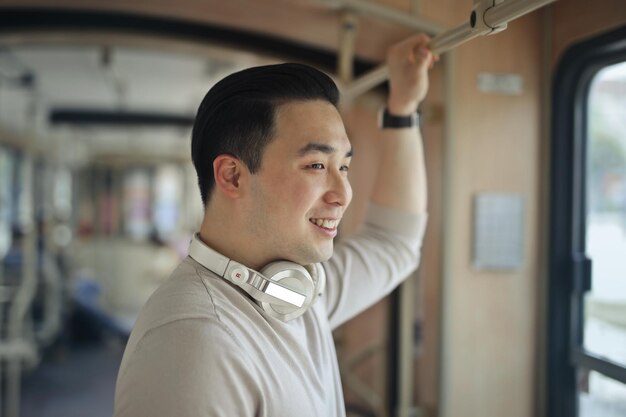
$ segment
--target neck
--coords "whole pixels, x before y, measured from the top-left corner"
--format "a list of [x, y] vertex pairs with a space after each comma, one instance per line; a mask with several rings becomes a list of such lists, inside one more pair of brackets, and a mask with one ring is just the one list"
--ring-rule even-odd
[[242, 227], [243, 222], [242, 218], [237, 211], [231, 208], [225, 210], [211, 205], [205, 210], [204, 218], [200, 230], [200, 239], [207, 245], [221, 254], [247, 267], [258, 271], [258, 270], [271, 261], [264, 259], [259, 250], [259, 243], [256, 238], [252, 236], [247, 232], [246, 227]]

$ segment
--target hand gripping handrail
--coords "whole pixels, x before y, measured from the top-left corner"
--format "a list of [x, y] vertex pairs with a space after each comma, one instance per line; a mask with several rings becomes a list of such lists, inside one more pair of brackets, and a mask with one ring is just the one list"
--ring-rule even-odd
[[[469, 21], [455, 28], [446, 31], [433, 37], [429, 45], [430, 50], [435, 54], [440, 54], [450, 50], [476, 37], [496, 33], [506, 29], [507, 23], [546, 5], [554, 2], [557, 0], [476, 0]], [[368, 91], [388, 78], [388, 70], [386, 65], [382, 65], [360, 77], [342, 88], [342, 100], [348, 101]]]

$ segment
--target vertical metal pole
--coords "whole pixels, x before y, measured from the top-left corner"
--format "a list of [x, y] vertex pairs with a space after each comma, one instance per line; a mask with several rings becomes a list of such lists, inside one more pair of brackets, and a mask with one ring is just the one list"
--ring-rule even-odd
[[55, 259], [58, 253], [56, 244], [52, 240], [50, 235], [49, 226], [55, 220], [57, 211], [56, 196], [60, 181], [64, 181], [61, 161], [57, 160], [55, 166], [47, 171], [45, 176], [39, 180], [44, 182], [42, 192], [38, 193], [39, 197], [45, 199], [40, 208], [40, 214], [43, 228], [39, 229], [41, 246], [41, 260], [39, 264], [41, 268], [42, 283], [44, 291], [43, 301], [44, 305], [42, 323], [35, 332], [35, 340], [41, 345], [45, 346], [52, 342], [61, 327], [62, 303], [62, 277]]
[[414, 395], [415, 370], [414, 365], [413, 355], [415, 308], [416, 286], [417, 272], [414, 272], [399, 288], [400, 307], [399, 305], [399, 342], [397, 355], [399, 359], [397, 373], [398, 382], [397, 383], [398, 387], [396, 417], [409, 417], [415, 412]]
[[410, 10], [412, 14], [412, 15], [416, 16], [416, 17], [420, 15], [421, 11], [421, 1], [419, 0], [411, 0], [410, 4], [411, 8]]
[[388, 405], [387, 416], [391, 417], [395, 416], [398, 402], [398, 377], [399, 359], [398, 357], [399, 335], [400, 297], [400, 289], [398, 288], [392, 292], [390, 298], [388, 344], [388, 382], [388, 388], [387, 399]]
[[439, 346], [441, 346], [441, 353], [439, 357], [439, 387], [438, 391], [439, 417], [449, 417], [449, 402], [446, 395], [448, 388], [449, 345], [451, 341], [449, 332], [450, 326], [448, 312], [450, 308], [446, 301], [451, 299], [449, 292], [450, 284], [452, 280], [452, 270], [454, 254], [450, 251], [450, 244], [456, 235], [451, 225], [453, 216], [454, 198], [454, 173], [455, 132], [453, 127], [455, 118], [456, 88], [455, 82], [456, 52], [452, 50], [442, 58], [444, 73], [444, 101], [447, 105], [446, 114], [444, 121], [444, 162], [443, 185], [443, 200], [442, 205], [444, 209], [443, 220], [443, 240], [442, 244], [443, 258], [442, 273], [440, 319], [441, 326]]
[[341, 20], [339, 46], [338, 59], [338, 72], [341, 83], [348, 83], [352, 81], [354, 74], [354, 66], [355, 44], [358, 26], [358, 18], [351, 10], [346, 10], [341, 13]]
[[[25, 227], [25, 232], [22, 244], [22, 281], [15, 294], [9, 313], [9, 320], [7, 334], [9, 342], [20, 342], [24, 337], [24, 323], [36, 289], [37, 281], [36, 273], [37, 263], [37, 229], [32, 218], [33, 214], [31, 208]], [[22, 349], [18, 349], [9, 361], [7, 368], [7, 382], [6, 403], [7, 417], [19, 417], [20, 400]], [[28, 154], [24, 161], [23, 171], [24, 179], [24, 198], [28, 199], [26, 203], [32, 208], [33, 188], [33, 163]]]
[[[538, 245], [539, 269], [544, 277], [539, 282], [537, 290], [538, 304], [536, 349], [538, 353], [537, 374], [535, 388], [536, 402], [534, 415], [538, 417], [546, 417], [548, 407], [547, 392], [547, 364], [546, 337], [548, 325], [547, 319], [549, 310], [548, 305], [549, 283], [549, 236], [550, 231], [549, 222], [549, 204], [551, 200], [550, 181], [540, 181], [540, 201], [544, 202], [540, 209], [540, 222], [542, 226], [543, 236], [540, 236]], [[552, 44], [553, 34], [552, 27], [553, 7], [546, 7], [543, 11], [543, 26], [541, 92], [541, 131], [541, 170], [540, 175], [545, 178], [550, 176], [551, 144], [551, 131], [552, 109], [551, 103], [552, 83]]]
[[37, 129], [37, 96], [33, 94], [28, 116], [24, 130], [27, 143], [22, 169], [23, 182], [22, 199], [22, 212], [20, 212], [22, 227], [25, 232], [22, 243], [22, 276], [9, 309], [7, 332], [7, 341], [16, 345], [7, 365], [6, 417], [19, 417], [22, 361], [32, 356], [31, 353], [36, 351], [33, 338], [24, 336], [25, 326], [37, 285], [37, 256], [38, 228], [35, 221], [34, 202], [34, 165], [35, 143], [39, 133]]

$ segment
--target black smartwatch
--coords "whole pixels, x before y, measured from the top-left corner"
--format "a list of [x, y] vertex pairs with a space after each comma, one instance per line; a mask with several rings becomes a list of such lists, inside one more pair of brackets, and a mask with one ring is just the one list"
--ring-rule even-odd
[[390, 114], [386, 107], [385, 107], [379, 111], [379, 127], [383, 129], [391, 129], [404, 128], [419, 127], [420, 123], [420, 115], [418, 111], [414, 112], [409, 115], [405, 116], [398, 116]]

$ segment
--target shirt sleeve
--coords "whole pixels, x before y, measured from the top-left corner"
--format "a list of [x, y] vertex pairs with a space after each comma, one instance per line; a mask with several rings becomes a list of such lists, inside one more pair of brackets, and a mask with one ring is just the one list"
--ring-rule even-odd
[[416, 215], [370, 203], [363, 227], [354, 235], [336, 244], [333, 256], [323, 264], [326, 273], [327, 283], [324, 297], [331, 327], [335, 328], [356, 315], [388, 294], [412, 272], [416, 269], [419, 263], [422, 239], [425, 231], [427, 214]]
[[257, 379], [247, 357], [242, 355], [243, 351], [228, 332], [219, 323], [211, 324], [200, 318], [175, 321], [150, 330], [143, 336], [118, 379], [116, 389], [114, 417], [219, 417], [234, 416], [255, 417], [260, 397]]

